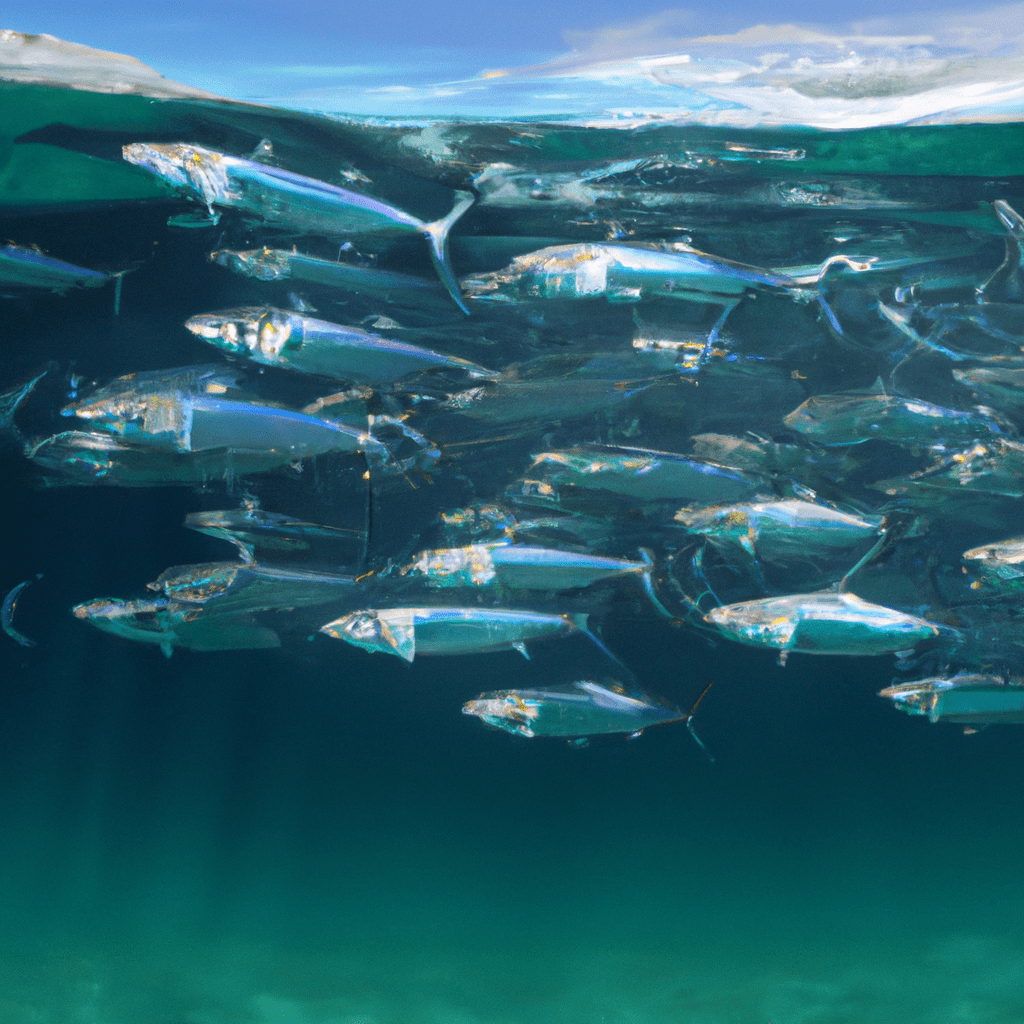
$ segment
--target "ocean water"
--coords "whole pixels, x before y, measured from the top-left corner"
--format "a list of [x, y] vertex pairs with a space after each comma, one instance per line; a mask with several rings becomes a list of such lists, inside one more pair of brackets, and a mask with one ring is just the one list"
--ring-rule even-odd
[[[436, 287], [427, 306], [293, 282], [254, 281], [208, 262], [211, 250], [254, 248], [268, 237], [229, 213], [214, 227], [168, 228], [167, 218], [198, 209], [119, 156], [130, 141], [184, 141], [244, 157], [268, 137], [280, 166], [328, 181], [358, 171], [384, 199], [429, 220], [449, 211], [453, 188], [476, 188], [479, 200], [451, 232], [452, 263], [463, 282], [555, 242], [670, 241], [762, 267], [816, 266], [837, 253], [915, 262], [909, 276], [843, 276], [825, 292], [842, 334], [815, 302], [762, 294], [731, 312], [709, 361], [615, 375], [657, 382], [623, 404], [528, 406], [488, 420], [418, 407], [407, 420], [442, 448], [436, 468], [375, 480], [367, 571], [425, 546], [437, 511], [501, 497], [541, 451], [600, 441], [682, 452], [703, 431], [803, 444], [780, 420], [810, 395], [870, 387], [879, 376], [897, 394], [969, 409], [941, 352], [918, 350], [877, 308], [913, 286], [920, 307], [968, 303], [1013, 250], [992, 202], [1024, 211], [1020, 119], [1005, 112], [1012, 81], [977, 115], [977, 89], [902, 118], [872, 101], [831, 129], [807, 115], [772, 124], [732, 97], [712, 96], [715, 116], [642, 117], [605, 110], [516, 117], [517, 86], [492, 100], [503, 113], [345, 117], [199, 97], [166, 85], [102, 92], [105, 65], [58, 48], [63, 64], [0, 74], [8, 121], [0, 147], [0, 220], [5, 238], [88, 268], [125, 271], [115, 316], [113, 286], [65, 293], [6, 288], [1, 391], [48, 369], [3, 441], [5, 538], [0, 590], [43, 574], [20, 595], [12, 624], [34, 647], [0, 636], [0, 1024], [514, 1024], [552, 1021], [637, 1024], [1006, 1024], [1024, 1021], [1023, 751], [1017, 726], [995, 725], [966, 736], [960, 726], [899, 714], [876, 694], [891, 683], [959, 669], [1020, 673], [1017, 599], [973, 593], [958, 554], [1023, 531], [1019, 496], [896, 502], [868, 484], [923, 469], [935, 453], [878, 442], [830, 453], [859, 460], [855, 470], [827, 469], [811, 481], [826, 500], [921, 518], [920, 527], [857, 578], [858, 594], [963, 631], [902, 668], [891, 657], [790, 656], [736, 644], [699, 626], [680, 596], [693, 582], [679, 529], [618, 506], [603, 551], [632, 557], [638, 536], [652, 543], [670, 623], [626, 584], [541, 604], [593, 612], [603, 640], [646, 690], [685, 709], [714, 681], [693, 722], [713, 762], [678, 724], [576, 745], [489, 730], [459, 708], [482, 691], [566, 681], [596, 656], [579, 637], [517, 652], [403, 662], [332, 641], [280, 611], [280, 648], [163, 654], [91, 628], [67, 611], [94, 596], [140, 597], [166, 567], [231, 558], [225, 543], [180, 528], [185, 515], [258, 498], [266, 509], [357, 530], [365, 519], [362, 457], [330, 455], [240, 479], [212, 477], [200, 488], [71, 486], [26, 459], [24, 441], [74, 426], [58, 412], [71, 395], [124, 373], [219, 361], [220, 355], [180, 326], [200, 311], [302, 301], [339, 324], [388, 315], [435, 347], [496, 368], [557, 356], [563, 395], [576, 389], [586, 357], [633, 353], [635, 337], [705, 339], [720, 307], [672, 300], [472, 303], [468, 318]], [[839, 577], [818, 563], [758, 580], [707, 553], [704, 584], [733, 600], [827, 586]], [[332, 388], [249, 366], [251, 387], [295, 408]], [[435, 279], [419, 238], [365, 265]], [[995, 299], [1016, 310], [1016, 267], [1012, 266]], [[300, 242], [307, 252], [337, 260], [336, 242]], [[1022, 424], [1012, 408], [997, 410], [1011, 439]]]

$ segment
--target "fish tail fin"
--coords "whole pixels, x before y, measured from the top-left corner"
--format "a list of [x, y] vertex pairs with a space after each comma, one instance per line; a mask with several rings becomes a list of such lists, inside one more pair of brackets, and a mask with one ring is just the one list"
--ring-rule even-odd
[[454, 223], [475, 203], [475, 195], [467, 192], [457, 192], [457, 202], [449, 214], [441, 219], [424, 225], [424, 231], [430, 242], [431, 247], [430, 252], [436, 269], [443, 284], [461, 310], [468, 315], [469, 311], [464, 300], [449, 259], [448, 248], [448, 234]]
[[671, 620], [675, 618], [665, 607], [658, 598], [654, 589], [653, 577], [654, 559], [650, 551], [646, 548], [640, 548], [639, 552], [646, 567], [641, 574], [642, 584], [647, 595], [658, 612], [665, 617]]
[[39, 381], [46, 375], [49, 369], [46, 369], [22, 385], [16, 387], [0, 394], [0, 434], [10, 434], [16, 442], [22, 441], [22, 436], [14, 422], [14, 417], [30, 395]]
[[714, 758], [708, 750], [697, 734], [693, 726], [693, 718], [697, 708], [713, 685], [713, 681], [709, 681], [701, 693], [694, 702], [689, 711], [685, 717], [687, 728], [694, 740], [709, 759], [710, 763], [714, 763]]

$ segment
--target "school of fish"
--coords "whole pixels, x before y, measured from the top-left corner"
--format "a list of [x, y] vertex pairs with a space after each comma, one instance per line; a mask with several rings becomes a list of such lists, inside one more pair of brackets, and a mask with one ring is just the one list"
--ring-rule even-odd
[[[235, 548], [219, 562], [172, 567], [128, 597], [88, 597], [88, 580], [72, 615], [116, 638], [200, 652], [278, 647], [314, 639], [328, 658], [336, 642], [409, 661], [513, 650], [527, 658], [511, 681], [463, 704], [462, 712], [520, 737], [633, 736], [655, 724], [692, 722], [710, 680], [678, 678], [684, 707], [663, 698], [641, 664], [624, 664], [601, 634], [608, 617], [646, 619], [707, 637], [727, 659], [730, 643], [756, 647], [781, 663], [806, 655], [891, 658], [898, 677], [880, 694], [903, 712], [977, 729], [996, 722], [1024, 723], [1024, 291], [1020, 197], [971, 181], [944, 208], [835, 179], [798, 204], [792, 190], [771, 220], [747, 221], [733, 209], [741, 194], [714, 161], [686, 163], [664, 155], [589, 164], [530, 161], [528, 129], [503, 160], [473, 161], [455, 143], [412, 165], [425, 190], [404, 202], [374, 159], [339, 153], [334, 182], [291, 169], [273, 138], [244, 153], [217, 150], [208, 134], [171, 142], [124, 141], [123, 161], [166, 186], [166, 231], [204, 253], [197, 281], [247, 301], [194, 310], [180, 329], [182, 351], [206, 345], [206, 359], [90, 382], [61, 378], [63, 428], [26, 436], [21, 424], [46, 375], [0, 382], [0, 423], [46, 486], [182, 487], [217, 495], [221, 508], [197, 508], [183, 524]], [[132, 285], [132, 269], [88, 270], [42, 252], [26, 237], [0, 248], [1, 300], [113, 285], [115, 317]], [[352, 514], [319, 521], [282, 500], [282, 484], [325, 489]], [[539, 663], [545, 646], [577, 644], [576, 673], [555, 680]], [[26, 581], [12, 587], [3, 606], [3, 628], [16, 643], [31, 644], [13, 620]], [[753, 171], [778, 153], [733, 147]], [[315, 479], [307, 469], [333, 461], [347, 472]]]

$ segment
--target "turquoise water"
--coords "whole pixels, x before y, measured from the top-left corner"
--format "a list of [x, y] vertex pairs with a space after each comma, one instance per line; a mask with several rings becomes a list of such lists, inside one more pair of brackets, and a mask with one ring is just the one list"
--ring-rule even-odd
[[[685, 708], [713, 681], [694, 722], [713, 763], [678, 725], [577, 746], [490, 731], [458, 709], [482, 690], [567, 678], [583, 656], [570, 640], [541, 651], [399, 662], [298, 630], [273, 650], [173, 654], [91, 630], [67, 609], [97, 595], [139, 595], [167, 567], [230, 557], [224, 544], [180, 528], [186, 514], [259, 496], [266, 507], [357, 529], [363, 520], [362, 463], [335, 457], [241, 481], [213, 480], [203, 488], [52, 487], [9, 435], [2, 453], [6, 490], [1, 590], [43, 574], [18, 600], [16, 625], [37, 647], [0, 641], [0, 1024], [531, 1024], [1015, 1024], [1024, 1020], [1023, 747], [1013, 725], [964, 735], [959, 726], [898, 714], [875, 694], [895, 678], [894, 659], [793, 656], [788, 661], [655, 617], [643, 601], [616, 590], [601, 603], [602, 639], [650, 691]], [[123, 373], [214, 361], [218, 356], [179, 325], [202, 310], [290, 300], [289, 287], [236, 277], [206, 261], [212, 247], [262, 241], [237, 225], [185, 232], [165, 225], [189, 206], [119, 156], [126, 141], [188, 139], [244, 156], [265, 136], [288, 167], [326, 179], [343, 166], [365, 169], [388, 199], [427, 217], [442, 216], [480, 167], [516, 160], [542, 184], [508, 208], [484, 195], [451, 236], [459, 276], [502, 268], [519, 238], [601, 242], [613, 231], [684, 240], [721, 255], [771, 266], [820, 263], [842, 235], [874, 254], [963, 256], [959, 286], [971, 292], [1005, 257], [993, 199], [1024, 209], [1019, 122], [855, 129], [652, 124], [627, 129], [538, 120], [348, 120], [184, 98], [159, 100], [6, 82], [12, 114], [0, 147], [0, 226], [10, 239], [93, 268], [128, 269], [116, 317], [110, 289], [6, 296], [1, 391], [50, 367], [16, 423], [27, 437], [69, 427], [56, 413], [73, 389]], [[653, 447], [681, 449], [686, 435], [719, 429], [791, 440], [778, 421], [809, 393], [870, 385], [906, 341], [879, 318], [869, 288], [850, 287], [834, 305], [859, 348], [837, 343], [814, 306], [761, 296], [731, 314], [724, 336], [748, 369], [734, 379], [724, 358], [687, 376], [672, 369], [626, 413], [600, 411], [531, 420], [529, 430], [460, 456], [473, 486], [443, 464], [429, 476], [381, 485], [370, 555], [381, 560], [407, 552], [438, 510], [488, 496], [520, 477], [538, 447], [605, 439], [627, 426]], [[302, 295], [340, 323], [389, 312], [484, 364], [623, 345], [653, 305], [595, 304], [528, 316], [444, 307], [436, 316], [311, 288]], [[956, 559], [966, 546], [1020, 532], [1020, 499], [994, 501], [975, 516], [931, 508], [928, 534], [864, 577], [867, 595], [953, 622], [968, 599]], [[578, 207], [557, 190], [594, 167], [660, 158], [676, 160]], [[380, 267], [428, 276], [433, 270], [416, 241], [382, 256]], [[896, 474], [923, 455], [867, 447], [866, 464]], [[908, 382], [949, 395], [948, 369], [927, 361]], [[1019, 652], [995, 627], [991, 668], [1013, 672]], [[705, 335], [718, 310], [673, 311], [673, 323]], [[883, 503], [856, 475], [829, 496]], [[252, 373], [297, 406], [301, 386]], [[664, 208], [635, 200], [639, 188], [673, 197]], [[708, 558], [715, 586], [741, 586]], [[623, 546], [638, 527], [622, 517]]]

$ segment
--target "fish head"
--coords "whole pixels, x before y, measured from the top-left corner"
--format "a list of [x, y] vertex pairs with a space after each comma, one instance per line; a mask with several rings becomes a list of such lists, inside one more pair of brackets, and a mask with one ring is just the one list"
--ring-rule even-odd
[[400, 609], [391, 609], [386, 611], [366, 610], [351, 613], [323, 626], [320, 631], [371, 652], [391, 653], [412, 663], [415, 653], [415, 637], [414, 616], [411, 611]]
[[195, 145], [184, 143], [132, 143], [123, 147], [122, 153], [125, 160], [150, 172], [174, 188], [208, 204], [227, 198], [230, 193], [222, 155]]
[[892, 700], [895, 706], [910, 714], [930, 715], [936, 708], [940, 691], [933, 683], [923, 682], [900, 684], [888, 687], [880, 691], [878, 696]]
[[765, 602], [753, 601], [711, 609], [705, 616], [705, 621], [716, 627], [723, 635], [740, 642], [784, 650], [788, 649], [793, 641], [798, 622], [795, 617], [779, 613], [778, 609], [772, 608]]
[[530, 724], [538, 715], [537, 705], [535, 701], [525, 699], [513, 691], [502, 691], [483, 695], [478, 698], [467, 702], [463, 706], [463, 713], [476, 716], [489, 725], [513, 733], [529, 737], [535, 736]]
[[186, 321], [185, 327], [198, 337], [233, 355], [250, 355], [258, 361], [278, 362], [286, 348], [302, 343], [302, 317], [293, 313], [268, 307], [244, 307], [237, 309], [195, 316]]

